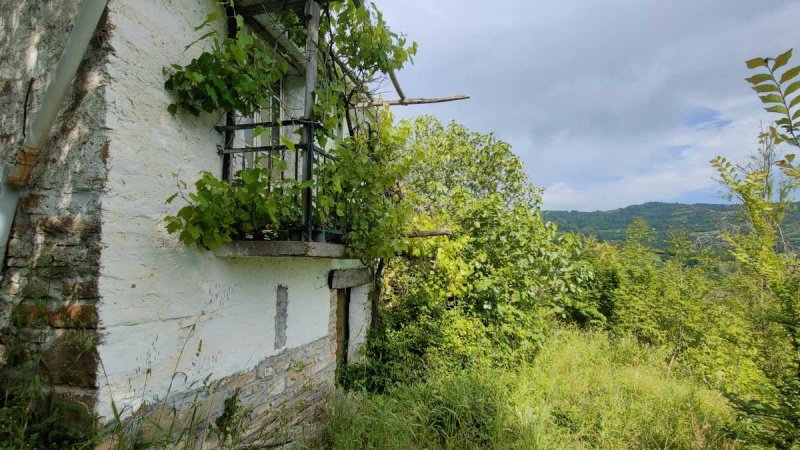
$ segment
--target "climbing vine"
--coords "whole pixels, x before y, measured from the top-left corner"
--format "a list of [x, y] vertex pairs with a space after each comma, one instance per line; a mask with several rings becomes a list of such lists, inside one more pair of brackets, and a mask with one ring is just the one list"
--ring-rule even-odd
[[[382, 14], [373, 3], [368, 8], [357, 5], [353, 0], [344, 0], [327, 3], [320, 22], [318, 78], [313, 117], [324, 125], [322, 129], [332, 130], [347, 119], [359, 102], [369, 95], [369, 88], [379, 77], [401, 68], [410, 61], [417, 50], [417, 44], [408, 41], [405, 35], [394, 32], [387, 25]], [[278, 54], [278, 48], [269, 48], [263, 39], [247, 27], [241, 14], [234, 16], [237, 29], [235, 38], [223, 38], [215, 26], [221, 18], [220, 12], [213, 12], [194, 30], [203, 34], [186, 48], [210, 39], [212, 47], [184, 66], [174, 64], [164, 70], [167, 77], [165, 88], [173, 94], [175, 100], [167, 107], [173, 115], [182, 109], [194, 115], [221, 110], [249, 115], [261, 108], [266, 108], [276, 85], [288, 72], [287, 56]], [[290, 42], [303, 47], [307, 38], [302, 19], [293, 11], [286, 10], [276, 14], [276, 26], [285, 30]]]
[[331, 222], [334, 217], [344, 218], [347, 231], [345, 238], [349, 245], [350, 251], [367, 259], [392, 256], [404, 250], [408, 244], [405, 234], [411, 215], [410, 202], [402, 192], [401, 183], [408, 173], [410, 160], [403, 153], [410, 131], [409, 125], [403, 122], [393, 127], [391, 115], [385, 110], [375, 122], [371, 135], [359, 135], [339, 141], [331, 154], [337, 159], [318, 166], [317, 173], [321, 183], [317, 201], [319, 206], [321, 223]]
[[[365, 259], [388, 257], [400, 252], [408, 245], [405, 233], [411, 214], [410, 203], [401, 190], [401, 180], [407, 175], [410, 159], [401, 157], [410, 128], [404, 123], [394, 127], [390, 113], [385, 110], [375, 121], [370, 135], [359, 135], [339, 140], [330, 152], [333, 158], [315, 168], [317, 194], [315, 198], [316, 224], [328, 227], [344, 222], [346, 232], [344, 238], [350, 252]], [[184, 244], [212, 250], [235, 240], [287, 239], [282, 234], [287, 226], [300, 224], [301, 213], [299, 200], [305, 187], [311, 187], [311, 181], [300, 183], [291, 178], [281, 179], [273, 175], [286, 169], [285, 161], [274, 158], [271, 171], [268, 162], [262, 158], [254, 167], [238, 171], [230, 182], [220, 180], [208, 172], [203, 172], [193, 192], [185, 193], [188, 187], [184, 181], [178, 180], [179, 192], [167, 198], [168, 204], [181, 197], [186, 203], [176, 215], [165, 218], [168, 233], [177, 233]]]
[[[202, 248], [213, 250], [234, 240], [278, 237], [278, 232], [282, 225], [299, 222], [301, 214], [298, 199], [306, 184], [290, 179], [275, 179], [263, 159], [253, 167], [239, 171], [230, 182], [223, 181], [208, 172], [202, 172], [201, 176], [194, 184], [195, 192], [185, 193], [187, 186], [182, 180], [178, 180], [179, 192], [169, 197], [166, 203], [171, 203], [180, 196], [187, 204], [174, 216], [167, 216], [165, 220], [168, 233], [178, 233], [182, 242], [187, 245], [195, 244]], [[285, 161], [274, 159], [274, 169], [280, 171], [285, 169]]]
[[185, 66], [174, 64], [165, 71], [168, 76], [164, 87], [174, 95], [175, 100], [168, 108], [170, 113], [175, 114], [180, 110], [184, 110], [194, 115], [198, 115], [202, 112], [212, 112], [220, 109], [239, 112], [243, 115], [249, 115], [260, 109], [267, 108], [277, 82], [285, 75], [287, 68], [286, 62], [277, 60], [261, 39], [244, 27], [244, 22], [242, 16], [236, 16], [238, 31], [235, 38], [221, 38], [218, 31], [212, 28], [221, 15], [217, 12], [209, 14], [204, 22], [196, 27], [194, 31], [209, 30], [196, 41], [188, 45], [187, 49], [199, 41], [211, 39], [211, 49], [204, 52]]
[[[366, 258], [386, 257], [401, 251], [407, 242], [404, 233], [410, 215], [410, 208], [401, 191], [400, 181], [407, 170], [399, 155], [408, 132], [407, 127], [394, 127], [389, 112], [366, 111], [359, 104], [371, 99], [370, 89], [379, 78], [403, 67], [416, 52], [417, 45], [388, 27], [381, 12], [373, 5], [363, 7], [350, 0], [327, 2], [320, 18], [317, 81], [311, 119], [321, 124], [316, 130], [316, 141], [329, 149], [333, 158], [315, 168], [315, 223], [328, 227], [344, 222], [344, 239], [352, 252]], [[180, 196], [187, 204], [176, 215], [165, 218], [168, 232], [178, 233], [185, 244], [212, 249], [237, 239], [279, 239], [282, 228], [300, 223], [299, 197], [311, 184], [275, 178], [286, 168], [284, 161], [274, 160], [273, 164], [255, 163], [255, 167], [238, 171], [228, 183], [205, 171], [195, 185], [195, 191], [184, 195], [187, 185], [179, 180], [179, 192], [168, 199], [170, 203]], [[205, 33], [188, 47], [210, 38], [211, 48], [184, 66], [174, 65], [168, 70], [165, 86], [176, 99], [168, 106], [171, 114], [183, 110], [195, 115], [220, 109], [246, 115], [268, 107], [274, 88], [288, 72], [287, 56], [278, 54], [246, 26], [242, 16], [234, 15], [237, 31], [234, 38], [221, 38], [216, 28], [221, 14], [214, 12], [194, 30]], [[272, 16], [290, 42], [303, 47], [308, 39], [303, 17], [288, 9]], [[334, 132], [346, 122], [349, 134], [343, 139]], [[292, 151], [296, 151], [291, 139], [281, 137], [282, 142]], [[269, 132], [257, 127], [254, 136]], [[228, 11], [235, 11], [234, 4], [228, 3]]]

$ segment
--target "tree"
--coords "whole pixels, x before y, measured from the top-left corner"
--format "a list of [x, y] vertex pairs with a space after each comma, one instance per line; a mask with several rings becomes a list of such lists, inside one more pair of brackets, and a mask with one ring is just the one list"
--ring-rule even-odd
[[[781, 115], [775, 126], [761, 136], [762, 149], [750, 165], [737, 167], [720, 156], [711, 162], [732, 196], [741, 200], [748, 225], [745, 229], [728, 233], [725, 238], [736, 261], [754, 277], [756, 297], [753, 302], [763, 320], [756, 324], [756, 332], [761, 335], [761, 366], [769, 381], [770, 396], [759, 399], [733, 398], [741, 410], [759, 419], [764, 428], [763, 439], [782, 448], [789, 448], [800, 443], [800, 257], [783, 243], [780, 227], [789, 204], [790, 195], [800, 184], [797, 169], [793, 164], [794, 156], [790, 153], [778, 162], [775, 147], [784, 142], [795, 147], [800, 147], [798, 139], [800, 112], [800, 94], [790, 98], [800, 87], [800, 66], [785, 69], [793, 54], [790, 50], [774, 58], [755, 58], [747, 61], [747, 67], [760, 72], [747, 79], [767, 106], [765, 110]], [[774, 170], [776, 165], [787, 178], [782, 181], [778, 179]]]

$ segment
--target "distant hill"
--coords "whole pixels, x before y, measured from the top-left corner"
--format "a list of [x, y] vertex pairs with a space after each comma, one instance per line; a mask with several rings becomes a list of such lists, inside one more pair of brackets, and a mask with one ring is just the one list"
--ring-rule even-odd
[[[742, 224], [737, 205], [703, 204], [688, 204], [652, 202], [609, 211], [582, 212], [576, 211], [543, 211], [545, 219], [557, 223], [560, 230], [593, 235], [602, 240], [609, 241], [624, 241], [626, 228], [637, 218], [642, 218], [657, 231], [657, 246], [663, 246], [670, 229], [684, 228], [699, 242], [710, 244], [718, 243], [719, 232]], [[784, 224], [783, 231], [791, 246], [796, 249], [800, 248], [800, 212], [795, 203], [794, 211], [789, 214]]]

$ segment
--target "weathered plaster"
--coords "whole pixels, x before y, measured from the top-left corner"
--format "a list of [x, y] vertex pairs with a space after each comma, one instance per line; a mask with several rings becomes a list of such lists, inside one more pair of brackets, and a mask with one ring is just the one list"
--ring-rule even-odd
[[[163, 229], [163, 216], [175, 213], [180, 205], [164, 205], [164, 199], [176, 191], [174, 173], [191, 182], [203, 169], [219, 175], [222, 162], [216, 151], [223, 137], [212, 127], [222, 119], [221, 113], [196, 117], [179, 114], [173, 117], [166, 110], [171, 98], [164, 90], [162, 68], [173, 63], [186, 63], [203, 49], [199, 45], [184, 52], [183, 47], [195, 37], [192, 27], [203, 21], [216, 3], [212, 1], [180, 0], [170, 1], [145, 0], [134, 2], [110, 2], [109, 20], [115, 25], [108, 71], [112, 82], [107, 90], [108, 106], [106, 117], [109, 139], [107, 192], [102, 201], [102, 251], [99, 292], [103, 300], [99, 310], [102, 338], [98, 351], [102, 363], [97, 411], [102, 417], [111, 417], [111, 400], [128, 414], [168, 393], [183, 391], [212, 373], [213, 382], [256, 367], [262, 361], [286, 349], [291, 350], [330, 336], [330, 291], [327, 286], [327, 273], [334, 268], [360, 266], [359, 261], [298, 258], [257, 258], [248, 260], [217, 258], [213, 253], [185, 247]], [[277, 286], [286, 286], [288, 295], [286, 345], [275, 350]]]

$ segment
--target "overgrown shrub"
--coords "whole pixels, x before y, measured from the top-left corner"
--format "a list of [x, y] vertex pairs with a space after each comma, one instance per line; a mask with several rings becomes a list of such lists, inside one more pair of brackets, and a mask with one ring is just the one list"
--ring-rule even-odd
[[575, 320], [588, 324], [603, 320], [594, 303], [586, 296], [585, 285], [593, 276], [589, 266], [581, 261], [581, 242], [571, 236], [557, 236], [555, 226], [544, 222], [539, 211], [542, 191], [530, 184], [519, 160], [511, 151], [509, 145], [491, 136], [472, 132], [457, 124], [444, 125], [429, 116], [412, 121], [406, 156], [410, 161], [408, 176], [401, 181], [402, 191], [414, 206], [411, 229], [450, 228], [451, 236], [412, 241], [404, 254], [387, 262], [380, 331], [374, 334], [367, 352], [367, 363], [348, 370], [347, 383], [381, 391], [394, 384], [410, 382], [431, 370], [453, 371], [496, 365], [510, 365], [531, 359], [542, 342], [550, 319]]

